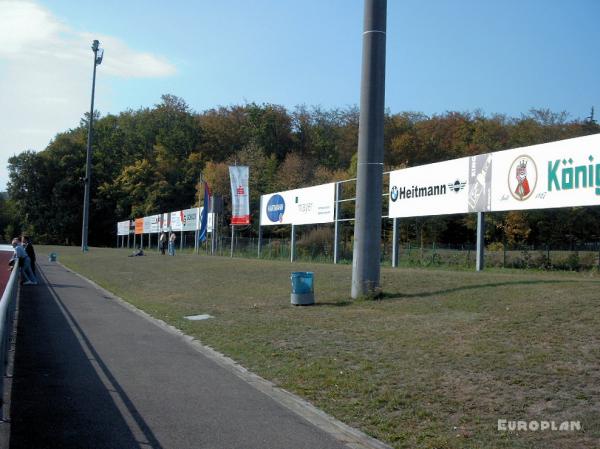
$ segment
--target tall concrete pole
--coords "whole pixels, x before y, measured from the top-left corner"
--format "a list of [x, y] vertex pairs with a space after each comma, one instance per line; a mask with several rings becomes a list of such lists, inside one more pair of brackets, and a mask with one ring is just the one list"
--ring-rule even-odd
[[88, 251], [88, 232], [89, 214], [90, 200], [91, 178], [91, 154], [93, 117], [94, 109], [94, 95], [95, 91], [96, 69], [98, 62], [99, 41], [94, 39], [92, 47], [94, 55], [93, 77], [92, 88], [90, 113], [88, 125], [88, 132], [86, 158], [86, 172], [84, 182], [84, 198], [83, 213], [82, 236], [82, 242], [81, 247], [83, 252]]
[[383, 133], [385, 90], [385, 68], [387, 0], [365, 0], [362, 69], [358, 153], [357, 184], [351, 297], [355, 299], [376, 292], [380, 284], [380, 255], [383, 165]]

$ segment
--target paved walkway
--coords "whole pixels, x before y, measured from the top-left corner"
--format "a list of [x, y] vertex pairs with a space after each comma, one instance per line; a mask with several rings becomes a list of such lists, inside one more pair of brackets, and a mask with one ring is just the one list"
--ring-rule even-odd
[[348, 447], [201, 354], [181, 338], [161, 328], [61, 266], [39, 259], [40, 285], [21, 288], [17, 344], [12, 391], [10, 448], [111, 449], [145, 448], [166, 449], [340, 449]]

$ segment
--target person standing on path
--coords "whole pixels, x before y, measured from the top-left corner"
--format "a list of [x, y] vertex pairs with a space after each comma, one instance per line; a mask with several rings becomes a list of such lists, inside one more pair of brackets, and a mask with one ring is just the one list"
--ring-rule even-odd
[[165, 250], [166, 252], [168, 240], [166, 232], [163, 232], [160, 237], [160, 250], [162, 255], [165, 255]]
[[169, 246], [168, 251], [170, 256], [175, 256], [175, 244], [177, 237], [175, 233], [171, 231], [169, 238]]
[[29, 237], [24, 235], [21, 240], [23, 246], [26, 252], [30, 259], [31, 269], [32, 272], [34, 276], [37, 276], [36, 271], [36, 256], [34, 248], [30, 238]]
[[14, 254], [12, 260], [19, 259], [19, 264], [21, 268], [21, 274], [24, 279], [23, 285], [37, 285], [37, 279], [31, 270], [31, 263], [30, 259], [25, 250], [21, 244], [19, 238], [13, 238], [12, 243], [14, 250]]

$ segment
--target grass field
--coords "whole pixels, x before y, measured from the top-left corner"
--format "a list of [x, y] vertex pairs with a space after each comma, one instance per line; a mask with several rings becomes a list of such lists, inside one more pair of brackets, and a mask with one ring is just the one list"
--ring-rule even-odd
[[[60, 254], [58, 260], [154, 316], [169, 323], [240, 362], [244, 366], [279, 385], [302, 396], [339, 419], [397, 448], [599, 448], [600, 440], [600, 277], [594, 273], [566, 273], [527, 271], [492, 271], [481, 273], [435, 269], [382, 269], [383, 299], [376, 301], [349, 301], [351, 267], [326, 264], [293, 264], [273, 261], [187, 255], [168, 257], [152, 253], [145, 257], [128, 258], [129, 250], [93, 249], [83, 256], [78, 248], [38, 247], [39, 257], [53, 250]], [[582, 431], [504, 432], [497, 430], [498, 419], [527, 420], [581, 421]], [[315, 271], [316, 307], [290, 306], [290, 271]], [[186, 321], [183, 316], [203, 313], [214, 315], [214, 319], [197, 322]]]

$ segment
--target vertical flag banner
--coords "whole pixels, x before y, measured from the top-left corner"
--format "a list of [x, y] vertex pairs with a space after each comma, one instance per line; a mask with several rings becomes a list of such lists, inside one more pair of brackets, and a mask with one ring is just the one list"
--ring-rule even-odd
[[207, 239], [208, 223], [208, 211], [210, 207], [210, 198], [211, 194], [209, 186], [207, 182], [204, 182], [204, 206], [202, 209], [201, 213], [200, 228], [199, 232], [198, 237], [199, 242], [203, 242]]
[[230, 166], [229, 168], [232, 199], [232, 214], [231, 225], [245, 225], [250, 224], [249, 201], [249, 191], [248, 187], [249, 173], [249, 168], [246, 166]]

